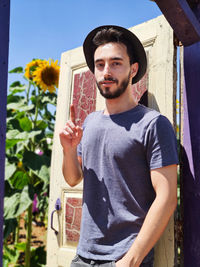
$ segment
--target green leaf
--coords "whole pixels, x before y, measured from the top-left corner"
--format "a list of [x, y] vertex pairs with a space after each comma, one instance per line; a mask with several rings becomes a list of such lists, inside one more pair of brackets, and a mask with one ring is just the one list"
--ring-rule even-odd
[[18, 120], [26, 116], [26, 112], [24, 111], [18, 111], [15, 117], [17, 120]]
[[41, 133], [41, 131], [40, 130], [36, 131], [32, 131], [28, 133], [29, 132], [20, 132], [17, 130], [12, 130], [8, 131], [6, 136], [7, 140], [9, 139], [14, 140], [18, 140], [18, 139], [22, 141], [22, 140], [26, 140], [30, 138], [32, 138]]
[[56, 95], [46, 95], [42, 97], [41, 101], [42, 103], [46, 103], [54, 105], [56, 105], [56, 101], [57, 99]]
[[16, 140], [14, 139], [21, 139], [22, 140], [26, 138], [26, 133], [23, 133], [24, 135], [23, 139], [21, 135], [21, 134], [22, 133], [17, 130], [11, 130], [7, 132], [6, 137], [8, 139], [14, 140], [12, 139]]
[[25, 186], [23, 190], [21, 192], [17, 192], [12, 195], [12, 196], [4, 198], [4, 213], [5, 219], [10, 219], [15, 218], [17, 217], [29, 207], [33, 200], [34, 192], [32, 186]]
[[20, 81], [17, 81], [13, 82], [10, 86], [10, 88], [18, 87], [23, 86]]
[[17, 150], [14, 152], [18, 153], [22, 153], [20, 151], [24, 150], [24, 147], [27, 146], [32, 138], [36, 137], [41, 135], [41, 130], [28, 132], [20, 132], [17, 130], [10, 130], [7, 132], [6, 139], [6, 151], [8, 151], [17, 144]]
[[33, 152], [29, 151], [26, 150], [24, 153], [23, 164], [34, 171], [38, 171], [38, 174], [41, 169], [42, 169], [43, 165], [48, 166], [49, 168], [50, 164], [50, 157], [49, 157], [45, 155], [41, 155], [43, 156], [38, 155]]
[[28, 185], [29, 181], [29, 177], [28, 174], [22, 171], [17, 171], [9, 180], [10, 184], [16, 189], [22, 190], [24, 187], [24, 186]]
[[9, 267], [9, 262], [10, 264], [9, 258], [5, 255], [3, 255], [3, 267]]
[[16, 140], [18, 139], [14, 140], [11, 140], [7, 139], [6, 142], [6, 150], [10, 149], [11, 148], [17, 144], [17, 143], [21, 141], [20, 139]]
[[11, 188], [10, 184], [8, 180], [5, 180], [5, 182], [4, 189], [5, 187], [4, 193], [4, 197], [9, 197], [13, 195], [16, 191], [15, 189]]
[[5, 259], [6, 257], [9, 261], [9, 265], [13, 264], [17, 264], [16, 263], [18, 259], [20, 254], [19, 251], [14, 248], [14, 249], [9, 248], [8, 246], [4, 246], [4, 253]]
[[35, 141], [38, 145], [41, 141], [42, 140], [46, 137], [46, 135], [44, 131], [41, 131], [41, 134], [40, 134], [35, 137]]
[[46, 266], [46, 251], [45, 246], [41, 246], [37, 248], [33, 248], [31, 251], [31, 265], [29, 266], [34, 267], [39, 267]]
[[49, 183], [49, 179], [50, 175], [49, 168], [45, 165], [43, 165], [40, 170], [38, 174], [38, 176], [42, 179], [45, 184], [48, 184]]
[[9, 139], [15, 139], [15, 138], [20, 132], [17, 130], [11, 130], [6, 133], [6, 138]]
[[13, 96], [14, 94], [24, 92], [26, 90], [26, 86], [22, 86], [24, 87], [18, 87], [11, 89], [10, 87], [10, 91], [12, 92]]
[[34, 109], [35, 107], [35, 106], [31, 104], [29, 105], [25, 105], [21, 106], [20, 110], [23, 111], [29, 111]]
[[37, 103], [36, 98], [35, 96], [31, 96], [30, 100], [31, 100], [33, 105], [36, 105], [36, 101]]
[[16, 218], [12, 219], [4, 220], [4, 239], [5, 239], [9, 236], [11, 232], [14, 232], [18, 224], [17, 223], [17, 219]]
[[14, 101], [13, 101], [7, 105], [7, 109], [17, 109], [17, 110], [23, 106], [25, 105], [25, 101], [27, 101], [23, 98], [13, 98]]
[[17, 145], [15, 152], [18, 158], [18, 159], [22, 160], [25, 147], [26, 145], [26, 148], [29, 144], [29, 140], [24, 140], [26, 141], [20, 141]]
[[15, 94], [16, 93], [25, 91], [27, 87], [25, 86], [27, 85], [22, 85], [19, 81], [15, 81], [17, 82], [13, 82], [10, 86], [9, 89], [12, 94]]
[[14, 116], [7, 118], [7, 132], [9, 130], [18, 129], [19, 130], [20, 129], [19, 120], [15, 118], [12, 117]]
[[46, 109], [44, 115], [43, 116], [46, 120], [51, 121], [51, 120], [55, 120], [55, 116], [50, 112]]
[[7, 106], [11, 103], [18, 103], [23, 101], [23, 104], [25, 100], [23, 96], [9, 94], [7, 98]]
[[43, 130], [47, 128], [48, 124], [46, 123], [42, 120], [38, 121], [37, 121], [36, 125], [38, 129], [39, 128], [41, 130]]
[[26, 117], [25, 117], [21, 119], [20, 118], [19, 122], [21, 129], [24, 131], [30, 132], [32, 128], [32, 122]]
[[34, 109], [34, 105], [30, 104], [32, 105], [26, 105], [25, 103], [25, 99], [21, 99], [21, 101], [17, 102], [13, 102], [8, 104], [7, 107], [8, 111], [10, 109], [14, 110], [27, 111]]
[[13, 175], [16, 170], [16, 165], [15, 164], [11, 164], [7, 161], [6, 160], [5, 171], [5, 180], [7, 180]]
[[26, 249], [26, 243], [24, 242], [20, 242], [22, 243], [18, 243], [14, 246], [18, 249], [17, 250], [21, 251], [25, 251]]
[[23, 68], [21, 67], [17, 67], [15, 68], [8, 72], [11, 73], [23, 73]]
[[32, 138], [40, 134], [41, 134], [41, 130], [36, 130], [38, 131], [31, 131], [30, 134], [29, 132], [27, 136], [29, 137], [27, 138]]

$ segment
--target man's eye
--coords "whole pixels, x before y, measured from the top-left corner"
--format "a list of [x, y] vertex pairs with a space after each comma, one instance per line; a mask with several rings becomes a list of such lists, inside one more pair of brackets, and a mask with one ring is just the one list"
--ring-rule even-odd
[[97, 64], [96, 65], [97, 68], [101, 68], [105, 65], [103, 63], [99, 63]]
[[113, 66], [116, 66], [120, 65], [120, 62], [113, 62]]

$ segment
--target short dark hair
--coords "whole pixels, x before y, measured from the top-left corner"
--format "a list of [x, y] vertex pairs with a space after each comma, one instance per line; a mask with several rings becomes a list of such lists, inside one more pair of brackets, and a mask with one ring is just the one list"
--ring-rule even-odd
[[123, 32], [120, 31], [111, 27], [112, 28], [104, 28], [98, 31], [94, 37], [92, 41], [93, 47], [92, 45], [93, 53], [93, 57], [95, 52], [95, 51], [98, 47], [107, 43], [113, 42], [114, 43], [121, 43], [125, 45], [127, 49], [127, 53], [129, 57], [130, 61], [130, 64], [132, 64], [136, 62], [133, 52], [133, 48], [129, 40], [124, 36]]

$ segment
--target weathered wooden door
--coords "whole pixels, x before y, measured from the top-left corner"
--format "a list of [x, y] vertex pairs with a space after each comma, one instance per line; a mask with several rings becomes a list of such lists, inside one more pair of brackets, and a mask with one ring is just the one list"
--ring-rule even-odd
[[[76, 246], [78, 241], [81, 216], [82, 190], [82, 183], [74, 188], [70, 188], [65, 182], [62, 173], [62, 148], [59, 142], [59, 132], [64, 126], [69, 116], [69, 105], [74, 102], [78, 125], [82, 123], [87, 114], [95, 110], [103, 109], [104, 105], [104, 100], [96, 90], [94, 78], [86, 65], [81, 46], [79, 48], [69, 51], [63, 53], [61, 60], [61, 69], [58, 96], [57, 111], [51, 169], [49, 215], [47, 246], [47, 267], [69, 267], [76, 250]], [[173, 125], [175, 125], [175, 96], [176, 76], [174, 59], [175, 52], [173, 42], [173, 32], [164, 17], [161, 16], [157, 18], [136, 26], [129, 29], [137, 35], [144, 45], [147, 54], [148, 62], [148, 71], [144, 78], [137, 84], [133, 88], [134, 97], [138, 98], [143, 91], [147, 90], [148, 106], [156, 109], [169, 118]], [[174, 227], [172, 218], [165, 232], [156, 247], [155, 262], [155, 267], [172, 267], [174, 260]], [[61, 205], [59, 206], [59, 199]]]

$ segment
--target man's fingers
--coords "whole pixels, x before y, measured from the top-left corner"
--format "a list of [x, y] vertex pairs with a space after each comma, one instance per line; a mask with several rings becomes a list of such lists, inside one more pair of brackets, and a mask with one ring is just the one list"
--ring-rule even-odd
[[73, 104], [71, 104], [70, 107], [70, 119], [75, 125], [75, 109]]
[[60, 133], [62, 133], [68, 137], [70, 136], [70, 138], [76, 138], [77, 135], [80, 135], [78, 132], [79, 127], [81, 129], [79, 126], [75, 126], [73, 122], [69, 120], [68, 120], [64, 128], [63, 127], [63, 131]]
[[77, 135], [80, 139], [82, 137], [83, 133], [83, 129], [81, 127], [77, 126], [76, 127]]
[[64, 129], [64, 130], [70, 134], [74, 134], [74, 132], [67, 124]]
[[64, 129], [60, 132], [60, 134], [59, 135], [61, 139], [64, 138], [72, 139], [72, 137], [70, 133]]

